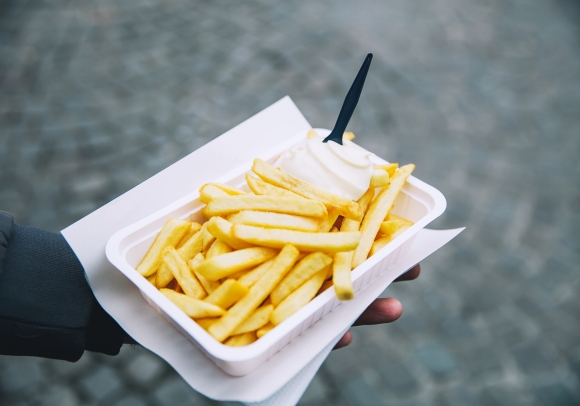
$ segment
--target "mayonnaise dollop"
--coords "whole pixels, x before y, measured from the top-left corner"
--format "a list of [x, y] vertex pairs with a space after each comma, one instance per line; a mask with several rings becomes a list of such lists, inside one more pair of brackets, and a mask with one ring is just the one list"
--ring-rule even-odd
[[369, 188], [374, 166], [369, 158], [372, 154], [362, 150], [349, 140], [343, 140], [343, 145], [331, 141], [323, 143], [324, 137], [318, 136], [302, 141], [283, 154], [274, 165], [284, 172], [298, 179], [338, 195], [357, 201]]

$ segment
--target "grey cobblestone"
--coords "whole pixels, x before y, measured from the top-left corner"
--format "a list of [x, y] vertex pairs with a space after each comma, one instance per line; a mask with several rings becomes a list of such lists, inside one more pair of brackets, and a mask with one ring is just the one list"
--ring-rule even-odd
[[437, 379], [447, 377], [454, 372], [457, 372], [457, 363], [454, 358], [446, 348], [438, 342], [432, 341], [425, 341], [417, 344], [416, 351], [417, 360], [434, 375]]
[[[20, 223], [59, 231], [289, 93], [313, 126], [331, 127], [352, 77], [367, 50], [376, 54], [360, 102], [349, 127], [361, 145], [392, 161], [417, 163], [416, 176], [444, 192], [449, 207], [432, 228], [468, 226], [464, 234], [424, 262], [421, 278], [412, 283], [392, 285], [383, 295], [400, 298], [406, 310], [394, 325], [355, 328], [352, 347], [330, 355], [300, 404], [479, 405], [564, 405], [580, 403], [580, 317], [578, 264], [580, 260], [580, 97], [578, 24], [580, 8], [577, 2], [561, 0], [392, 1], [331, 2], [327, 0], [288, 2], [247, 1], [198, 3], [182, 0], [71, 2], [62, 0], [47, 2], [4, 1], [0, 7], [0, 209], [13, 213]], [[147, 350], [124, 348], [116, 358], [87, 353], [76, 363], [8, 357], [0, 357], [0, 402], [2, 406], [47, 404], [114, 405], [218, 404], [194, 393], [168, 365]]]
[[125, 369], [129, 378], [140, 384], [146, 384], [150, 383], [163, 372], [164, 366], [162, 360], [156, 357], [152, 357], [146, 353], [142, 353], [131, 359]]
[[115, 403], [114, 402], [114, 406], [146, 406], [147, 404], [148, 403], [141, 398], [137, 396], [133, 395], [129, 395], [125, 397], [124, 397]]
[[71, 387], [59, 386], [51, 386], [45, 391], [41, 391], [36, 394], [33, 404], [41, 406], [52, 406], [56, 405], [61, 406], [76, 406], [81, 403], [78, 397], [74, 391]]
[[7, 367], [2, 369], [0, 376], [0, 383], [3, 390], [8, 393], [13, 392], [28, 391], [38, 385], [42, 380], [42, 371], [40, 365], [32, 359], [22, 358], [16, 358], [11, 360]]
[[153, 393], [153, 397], [159, 405], [166, 406], [178, 406], [211, 404], [210, 400], [199, 394], [194, 391], [178, 376], [174, 376], [164, 381], [157, 385]]
[[91, 401], [98, 402], [103, 402], [113, 394], [113, 393], [121, 388], [121, 384], [117, 373], [110, 367], [102, 366], [87, 376], [80, 380], [80, 385], [86, 395]]

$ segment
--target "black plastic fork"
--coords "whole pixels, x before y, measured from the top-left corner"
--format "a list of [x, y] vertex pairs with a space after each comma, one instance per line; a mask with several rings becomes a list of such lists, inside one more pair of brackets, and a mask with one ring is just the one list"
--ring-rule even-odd
[[333, 130], [322, 142], [334, 141], [342, 146], [342, 141], [344, 132], [358, 103], [370, 65], [373, 55], [372, 53], [368, 53], [353, 83], [346, 96]]

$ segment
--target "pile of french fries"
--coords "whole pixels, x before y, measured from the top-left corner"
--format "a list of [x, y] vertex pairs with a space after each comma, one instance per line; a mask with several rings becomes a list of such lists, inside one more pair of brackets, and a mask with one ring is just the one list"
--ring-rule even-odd
[[203, 224], [172, 218], [167, 221], [136, 270], [218, 341], [230, 346], [244, 346], [254, 342], [296, 312], [323, 291], [333, 286], [339, 300], [351, 300], [354, 296], [350, 272], [411, 226], [412, 222], [390, 213], [396, 198], [416, 165], [411, 164], [400, 167], [396, 163], [376, 166], [369, 190], [357, 201], [347, 199], [301, 181], [276, 169], [260, 159], [256, 159], [246, 179], [250, 193], [225, 184], [209, 183], [200, 188], [200, 201], [206, 204], [202, 211], [207, 221]]

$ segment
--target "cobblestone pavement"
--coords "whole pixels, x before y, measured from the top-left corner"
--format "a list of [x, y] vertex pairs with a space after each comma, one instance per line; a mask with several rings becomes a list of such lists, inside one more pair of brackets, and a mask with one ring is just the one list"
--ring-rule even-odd
[[[54, 1], [4, 1], [0, 10], [0, 208], [12, 212], [21, 223], [57, 231], [84, 216], [289, 93], [313, 125], [331, 128], [347, 89], [367, 50], [376, 53], [367, 83], [350, 127], [363, 146], [392, 161], [417, 163], [416, 176], [439, 188], [448, 198], [448, 210], [432, 227], [469, 227], [455, 242], [425, 261], [419, 280], [390, 287], [384, 294], [401, 300], [406, 311], [400, 320], [390, 325], [354, 328], [354, 344], [329, 356], [302, 399], [300, 405], [580, 405], [580, 308], [579, 293], [580, 213], [580, 3], [570, 0], [445, 0], [332, 2], [328, 1], [275, 2], [251, 0], [242, 2], [144, 1]], [[167, 364], [144, 349], [124, 348], [117, 358], [86, 353], [76, 364], [41, 359], [0, 357], [0, 403], [4, 405], [112, 405], [117, 406], [219, 404], [193, 392]]]

